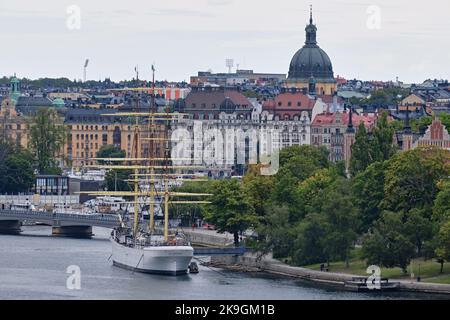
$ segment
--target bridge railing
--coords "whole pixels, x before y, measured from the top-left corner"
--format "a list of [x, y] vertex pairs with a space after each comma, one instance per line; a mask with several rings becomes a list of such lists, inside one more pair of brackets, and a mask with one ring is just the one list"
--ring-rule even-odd
[[43, 221], [45, 222], [50, 221], [75, 222], [93, 222], [93, 225], [97, 224], [100, 225], [104, 224], [111, 225], [119, 225], [119, 219], [116, 215], [102, 214], [92, 214], [88, 215], [84, 214], [62, 213], [54, 213], [43, 211], [21, 210], [0, 210], [0, 219], [6, 217], [12, 219], [22, 220]]

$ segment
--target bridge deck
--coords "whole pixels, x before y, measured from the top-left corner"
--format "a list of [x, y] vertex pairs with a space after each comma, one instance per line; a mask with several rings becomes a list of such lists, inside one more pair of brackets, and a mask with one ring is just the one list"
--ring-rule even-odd
[[117, 215], [109, 214], [92, 214], [88, 215], [68, 213], [53, 213], [40, 211], [0, 210], [0, 220], [14, 220], [47, 223], [54, 226], [95, 226], [111, 228], [119, 225], [119, 219]]

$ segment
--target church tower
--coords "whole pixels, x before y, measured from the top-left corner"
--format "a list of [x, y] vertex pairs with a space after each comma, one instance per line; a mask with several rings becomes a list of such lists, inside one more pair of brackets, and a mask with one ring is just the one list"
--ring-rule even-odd
[[14, 78], [13, 76], [10, 83], [10, 97], [13, 102], [16, 103], [21, 94], [20, 91], [20, 82], [16, 76], [16, 74], [14, 74]]
[[[295, 53], [290, 64], [288, 78], [285, 83], [286, 88], [294, 88], [304, 90], [311, 93], [311, 89], [314, 89], [316, 95], [333, 95], [337, 89], [337, 85], [333, 71], [332, 63], [327, 53], [318, 46], [317, 39], [317, 28], [313, 21], [312, 7], [311, 7], [309, 23], [305, 28], [306, 36], [305, 42], [303, 47]], [[314, 87], [312, 87], [311, 79], [314, 79]]]
[[407, 105], [406, 108], [406, 115], [404, 123], [403, 136], [402, 134], [403, 139], [402, 144], [402, 150], [405, 151], [412, 149], [413, 145], [413, 135], [410, 124], [409, 113], [409, 105]]
[[349, 171], [350, 163], [352, 152], [352, 147], [355, 142], [355, 129], [353, 125], [352, 118], [353, 114], [352, 107], [350, 104], [348, 107], [349, 110], [348, 115], [349, 115], [347, 128], [345, 133], [344, 134], [344, 156], [345, 168], [347, 176], [349, 176]]

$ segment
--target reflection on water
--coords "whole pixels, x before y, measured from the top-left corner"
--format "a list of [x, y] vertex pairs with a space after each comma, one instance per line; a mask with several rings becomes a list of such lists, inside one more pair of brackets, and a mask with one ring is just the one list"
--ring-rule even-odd
[[[384, 294], [365, 294], [349, 292], [342, 292], [287, 278], [282, 278], [259, 273], [246, 273], [208, 268], [200, 266], [200, 274], [171, 277], [138, 273], [114, 267], [109, 259], [111, 252], [110, 244], [108, 240], [109, 230], [101, 228], [94, 228], [94, 239], [81, 239], [59, 238], [50, 236], [50, 227], [35, 226], [22, 228], [24, 232], [20, 236], [0, 235], [0, 299], [172, 299], [259, 299], [263, 300], [286, 299], [419, 299], [431, 297], [427, 295], [414, 295], [402, 293]], [[65, 273], [69, 265], [78, 265], [81, 271], [81, 290], [70, 290], [66, 288], [66, 281], [70, 275]]]

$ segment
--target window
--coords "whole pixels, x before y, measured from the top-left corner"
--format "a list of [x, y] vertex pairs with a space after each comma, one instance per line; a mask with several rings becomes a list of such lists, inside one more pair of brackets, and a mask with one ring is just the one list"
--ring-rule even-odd
[[290, 107], [292, 106], [292, 102], [290, 100], [288, 103], [289, 108]]

